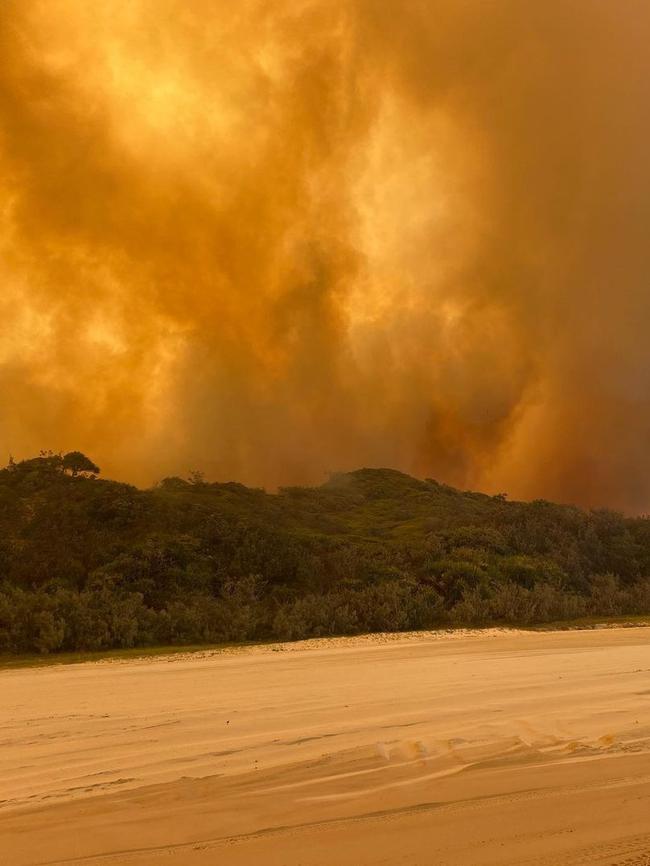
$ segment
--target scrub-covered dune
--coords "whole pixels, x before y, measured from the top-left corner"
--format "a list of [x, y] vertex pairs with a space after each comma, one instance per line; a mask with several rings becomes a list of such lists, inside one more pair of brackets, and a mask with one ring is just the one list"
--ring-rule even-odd
[[47, 455], [0, 469], [0, 652], [24, 653], [107, 649], [134, 646], [298, 639], [307, 637], [430, 628], [443, 625], [528, 624], [593, 615], [650, 614], [650, 519], [536, 501], [528, 503], [453, 488], [388, 469], [366, 469], [335, 475], [319, 487], [282, 488], [275, 494], [233, 483], [206, 483], [201, 477], [169, 478], [149, 491], [95, 477], [93, 462], [73, 451], [72, 456]]

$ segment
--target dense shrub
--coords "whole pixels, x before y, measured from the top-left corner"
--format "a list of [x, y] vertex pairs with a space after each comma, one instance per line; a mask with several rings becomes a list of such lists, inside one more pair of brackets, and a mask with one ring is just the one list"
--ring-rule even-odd
[[546, 502], [518, 503], [415, 479], [390, 470], [367, 470], [337, 475], [320, 488], [287, 488], [274, 495], [233, 483], [209, 484], [196, 472], [190, 480], [167, 479], [151, 491], [97, 479], [93, 462], [76, 452], [63, 456], [49, 454], [0, 469], [0, 652], [53, 652], [174, 643], [226, 642], [424, 628], [447, 624], [533, 624], [588, 615], [650, 614], [650, 521], [605, 511], [590, 512]]

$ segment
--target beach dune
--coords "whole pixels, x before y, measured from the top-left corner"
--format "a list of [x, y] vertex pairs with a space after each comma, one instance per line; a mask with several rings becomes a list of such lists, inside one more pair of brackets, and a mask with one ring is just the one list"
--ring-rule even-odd
[[452, 866], [568, 866], [591, 863], [632, 866], [650, 865], [650, 628], [615, 628], [584, 631], [522, 632], [499, 630], [317, 640], [294, 644], [2, 671], [0, 675], [0, 863], [4, 866], [47, 864], [90, 866], [299, 866], [375, 866], [389, 864]]

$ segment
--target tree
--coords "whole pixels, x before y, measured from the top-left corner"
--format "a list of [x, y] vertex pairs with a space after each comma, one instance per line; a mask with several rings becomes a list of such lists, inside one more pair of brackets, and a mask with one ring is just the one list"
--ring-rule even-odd
[[73, 451], [63, 455], [62, 464], [64, 472], [70, 472], [71, 476], [86, 475], [96, 475], [100, 473], [100, 468], [95, 464], [85, 455], [81, 452], [77, 451]]

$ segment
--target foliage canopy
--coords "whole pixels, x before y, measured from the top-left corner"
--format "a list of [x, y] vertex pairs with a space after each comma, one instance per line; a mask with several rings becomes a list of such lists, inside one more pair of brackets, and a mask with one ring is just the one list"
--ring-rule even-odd
[[0, 652], [102, 649], [158, 644], [233, 641], [431, 627], [444, 624], [535, 623], [590, 614], [650, 613], [650, 519], [537, 501], [525, 503], [454, 489], [429, 479], [419, 480], [389, 469], [366, 469], [334, 475], [320, 487], [289, 487], [272, 494], [235, 483], [208, 483], [196, 472], [189, 481], [169, 477], [149, 491], [96, 477], [100, 469], [79, 451], [60, 456], [44, 451], [40, 457], [11, 464], [0, 472]]

